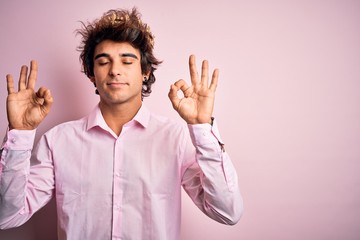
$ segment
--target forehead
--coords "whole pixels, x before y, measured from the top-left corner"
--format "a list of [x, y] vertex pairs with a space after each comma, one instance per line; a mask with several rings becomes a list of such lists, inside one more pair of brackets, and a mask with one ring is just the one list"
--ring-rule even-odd
[[135, 48], [130, 44], [126, 42], [116, 42], [109, 40], [105, 40], [101, 42], [95, 47], [94, 57], [99, 54], [100, 54], [104, 53], [109, 55], [110, 56], [118, 56], [125, 53], [131, 53], [135, 55], [140, 59], [140, 50]]

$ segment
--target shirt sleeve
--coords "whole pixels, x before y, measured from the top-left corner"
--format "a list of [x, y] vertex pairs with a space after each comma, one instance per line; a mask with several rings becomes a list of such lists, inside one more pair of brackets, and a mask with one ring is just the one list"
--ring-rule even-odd
[[242, 214], [243, 208], [243, 202], [238, 184], [238, 179], [236, 171], [229, 156], [225, 150], [215, 121], [214, 120], [213, 125], [207, 124], [188, 125], [191, 140], [189, 142], [194, 146], [188, 146], [190, 148], [195, 146], [196, 152], [195, 162], [188, 166], [183, 175], [182, 184], [185, 190], [192, 200], [199, 208], [202, 211], [211, 218], [221, 223], [232, 225], [236, 224], [239, 220]]
[[[0, 173], [0, 229], [5, 229], [19, 226], [26, 222], [33, 214], [51, 200], [54, 183], [53, 178], [52, 164], [49, 165], [47, 162], [40, 162], [34, 158], [35, 154], [32, 154], [36, 130], [13, 130], [7, 132], [1, 148]], [[38, 147], [42, 148], [45, 144], [44, 138], [38, 143]]]

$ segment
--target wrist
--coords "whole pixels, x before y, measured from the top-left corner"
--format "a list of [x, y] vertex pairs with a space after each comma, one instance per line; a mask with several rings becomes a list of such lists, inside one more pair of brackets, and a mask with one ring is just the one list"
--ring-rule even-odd
[[214, 119], [212, 116], [209, 120], [197, 120], [191, 121], [187, 121], [186, 120], [187, 124], [191, 125], [202, 124], [210, 124], [212, 127]]

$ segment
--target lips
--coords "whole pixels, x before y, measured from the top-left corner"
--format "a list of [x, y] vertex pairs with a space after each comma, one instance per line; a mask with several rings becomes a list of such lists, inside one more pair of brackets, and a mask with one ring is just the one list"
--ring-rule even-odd
[[127, 83], [123, 82], [110, 82], [106, 84], [109, 86], [115, 87], [119, 87], [123, 86], [128, 85]]
[[123, 82], [109, 82], [106, 84], [109, 89], [116, 90], [116, 91], [118, 90], [122, 90], [128, 86], [128, 84]]
[[115, 81], [113, 82], [108, 82], [107, 85], [111, 85], [122, 84], [127, 85], [127, 83], [125, 82], [119, 81]]

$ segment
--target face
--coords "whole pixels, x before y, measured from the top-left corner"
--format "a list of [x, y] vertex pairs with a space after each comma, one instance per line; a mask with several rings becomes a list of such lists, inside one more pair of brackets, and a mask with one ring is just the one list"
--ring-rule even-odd
[[102, 104], [112, 105], [115, 104], [132, 103], [137, 104], [141, 103], [142, 82], [145, 76], [142, 74], [140, 60], [140, 51], [131, 46], [129, 43], [123, 42], [120, 43], [108, 40], [104, 40], [96, 46], [94, 56], [94, 77], [90, 80], [95, 83], [100, 95], [100, 100]]

